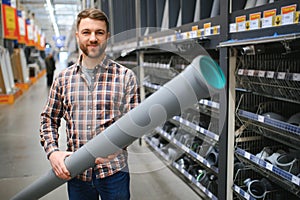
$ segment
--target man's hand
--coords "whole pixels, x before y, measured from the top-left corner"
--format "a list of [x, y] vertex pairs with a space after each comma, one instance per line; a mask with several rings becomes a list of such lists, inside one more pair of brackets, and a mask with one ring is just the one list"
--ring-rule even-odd
[[51, 154], [49, 157], [50, 162], [53, 170], [57, 177], [58, 177], [65, 180], [70, 180], [71, 178], [71, 177], [70, 173], [66, 167], [64, 162], [65, 158], [71, 155], [72, 153], [73, 152], [60, 151], [56, 151], [52, 153]]
[[118, 156], [122, 151], [122, 150], [119, 151], [113, 154], [109, 155], [106, 157], [105, 158], [101, 157], [96, 158], [95, 163], [96, 164], [101, 164], [109, 162], [111, 160], [112, 160]]

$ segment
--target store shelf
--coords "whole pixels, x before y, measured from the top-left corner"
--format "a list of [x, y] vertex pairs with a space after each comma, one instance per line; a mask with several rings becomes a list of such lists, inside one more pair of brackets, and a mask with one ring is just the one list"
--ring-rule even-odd
[[8, 94], [0, 94], [0, 104], [13, 104], [23, 93], [24, 92], [20, 89], [16, 88], [17, 89], [14, 89], [12, 93]]
[[248, 200], [257, 200], [253, 197], [240, 187], [236, 185], [233, 185], [233, 190], [242, 197]]
[[285, 188], [287, 190], [296, 195], [300, 198], [300, 178], [284, 170], [265, 161], [246, 151], [240, 148], [237, 148], [235, 152], [239, 157], [241, 159], [245, 162], [250, 163], [253, 168], [261, 173], [262, 175], [274, 178], [278, 184]]
[[194, 184], [192, 185], [195, 186], [204, 194], [211, 199], [217, 200], [217, 197], [212, 193], [205, 187], [200, 183], [190, 174], [178, 164], [177, 163], [170, 160], [169, 159], [167, 155], [159, 148], [154, 144], [146, 137], [144, 139], [147, 144], [151, 146], [155, 151], [157, 153], [167, 162], [172, 164], [168, 167], [172, 167], [173, 171], [175, 169], [176, 171], [182, 175], [188, 180], [189, 180], [190, 184]]
[[[204, 157], [193, 151], [189, 147], [160, 128], [156, 128], [156, 132], [167, 141], [202, 165], [218, 174], [220, 179], [217, 196], [210, 196], [203, 188], [199, 188], [211, 199], [234, 199], [231, 195], [238, 194], [238, 198], [253, 199], [242, 186], [234, 183], [234, 174], [230, 171], [233, 167], [234, 154], [239, 156], [246, 163], [257, 170], [262, 172], [261, 177], [270, 176], [281, 180], [285, 193], [291, 186], [294, 194], [299, 186], [299, 178], [294, 175], [287, 174], [282, 170], [256, 159], [253, 155], [248, 158], [247, 149], [242, 148], [244, 142], [260, 141], [266, 138], [273, 140], [283, 145], [299, 149], [300, 127], [285, 122], [267, 118], [257, 111], [257, 107], [265, 102], [247, 100], [245, 107], [240, 106], [239, 94], [253, 94], [276, 101], [294, 104], [300, 104], [299, 95], [300, 73], [298, 69], [298, 60], [290, 61], [291, 56], [298, 57], [297, 50], [299, 46], [300, 36], [299, 10], [300, 2], [295, 0], [281, 0], [248, 9], [243, 9], [245, 1], [233, 0], [223, 2], [220, 6], [220, 15], [212, 18], [203, 19], [163, 31], [150, 32], [146, 35], [119, 43], [113, 44], [109, 50], [112, 54], [121, 55], [125, 65], [133, 65], [139, 63], [132, 60], [135, 55], [141, 53], [142, 57], [140, 64], [143, 68], [142, 81], [147, 96], [155, 92], [166, 82], [185, 69], [188, 63], [180, 61], [173, 62], [172, 57], [177, 53], [194, 54], [186, 50], [197, 44], [207, 51], [220, 65], [227, 75], [229, 83], [226, 102], [213, 99], [201, 99], [194, 109], [185, 111], [181, 116], [175, 116], [169, 121], [194, 137], [198, 137], [209, 144], [213, 144], [220, 148], [220, 163], [216, 169], [208, 164]], [[254, 51], [252, 57], [245, 58], [253, 62], [246, 63], [241, 56], [243, 48], [261, 45], [259, 51]], [[247, 127], [245, 131], [253, 130], [253, 135], [246, 137], [236, 137], [232, 134], [239, 125]], [[172, 166], [190, 182], [198, 186], [191, 175], [174, 162]], [[275, 21], [281, 20], [281, 23], [268, 24], [269, 18], [263, 16], [263, 11], [266, 11], [276, 9], [274, 17]], [[227, 118], [221, 130], [214, 130], [214, 120], [218, 120], [219, 116], [224, 114]], [[213, 125], [208, 128], [197, 122], [198, 118], [193, 116], [195, 111], [205, 119], [201, 121], [207, 121]], [[284, 6], [295, 5], [296, 9], [294, 13], [281, 13]], [[261, 66], [260, 61], [265, 61], [263, 48], [268, 50], [266, 58], [274, 61]], [[163, 158], [168, 159], [159, 148], [153, 147]], [[250, 19], [250, 15], [260, 13], [259, 19]], [[236, 21], [239, 16], [245, 16], [245, 21], [241, 23]], [[191, 63], [192, 56], [187, 59]], [[229, 113], [220, 113], [224, 110]], [[291, 16], [296, 19], [289, 20]], [[252, 60], [257, 56], [258, 60]], [[225, 105], [226, 109], [220, 109]], [[229, 8], [230, 4], [234, 9]], [[239, 146], [236, 150], [235, 145]], [[285, 60], [281, 60], [285, 56]]]
[[238, 113], [239, 117], [246, 123], [250, 123], [254, 125], [254, 131], [266, 137], [273, 139], [282, 143], [288, 145], [297, 149], [299, 149], [300, 135], [300, 127], [281, 121], [275, 119], [269, 118], [263, 115], [259, 115], [248, 111], [243, 110], [239, 110]]
[[211, 199], [213, 200], [217, 200], [218, 198], [205, 187], [203, 186], [198, 182], [197, 181], [194, 177], [187, 172], [176, 163], [174, 163], [176, 162], [172, 163], [172, 166], [182, 173], [185, 177], [198, 187], [199, 189]]
[[251, 162], [256, 164], [261, 167], [261, 168], [269, 171], [277, 175], [291, 183], [295, 184], [296, 186], [300, 186], [300, 178], [284, 170], [280, 169], [280, 168], [269, 163], [261, 159], [260, 159], [254, 155], [242, 149], [238, 148], [236, 149], [236, 153]]
[[[276, 42], [288, 41], [292, 41], [300, 38], [300, 33], [295, 32], [295, 33], [280, 34], [276, 33], [270, 36], [265, 36], [258, 37], [256, 34], [256, 37], [252, 37], [239, 39], [232, 39], [228, 41], [222, 42], [220, 43], [219, 47], [223, 47], [242, 46], [256, 44], [262, 44]], [[294, 26], [293, 24], [292, 26]]]
[[162, 157], [163, 157], [165, 161], [171, 162], [171, 161], [165, 153], [159, 148], [154, 144], [146, 137], [144, 137], [145, 142], [151, 146], [156, 152], [157, 153]]
[[161, 135], [165, 138], [170, 142], [175, 145], [183, 151], [188, 154], [196, 160], [200, 162], [203, 165], [212, 170], [217, 174], [218, 172], [218, 168], [214, 166], [213, 166], [204, 158], [195, 152], [193, 151], [185, 145], [181, 143], [181, 142], [176, 139], [171, 137], [168, 133], [164, 131], [159, 127], [158, 126], [155, 130]]
[[296, 138], [300, 136], [300, 127], [284, 122], [261, 115], [255, 114], [247, 111], [241, 110], [239, 110], [238, 113], [239, 115], [255, 121], [271, 126], [275, 128], [280, 129], [289, 133], [291, 133], [295, 135], [291, 135]]
[[197, 125], [187, 120], [186, 120], [179, 116], [174, 116], [172, 119], [173, 121], [178, 122], [182, 125], [183, 125], [193, 130], [202, 134], [212, 140], [217, 141], [219, 140], [219, 136], [216, 134]]
[[[284, 35], [292, 33], [299, 33], [299, 10], [300, 2], [293, 0], [286, 0], [284, 1], [277, 1], [273, 3], [269, 3], [262, 6], [256, 7], [250, 9], [242, 10], [237, 10], [230, 14], [230, 40], [247, 40], [251, 38], [269, 37], [270, 36]], [[287, 12], [282, 10], [284, 7], [296, 5], [294, 12]], [[259, 17], [251, 20], [250, 14], [260, 15]], [[270, 12], [273, 11], [273, 13], [269, 13], [264, 16], [264, 12]], [[265, 38], [265, 42], [270, 39], [273, 40], [272, 38]], [[239, 43], [242, 44], [247, 44], [247, 41], [243, 41], [246, 43]], [[241, 19], [239, 20], [239, 16]]]

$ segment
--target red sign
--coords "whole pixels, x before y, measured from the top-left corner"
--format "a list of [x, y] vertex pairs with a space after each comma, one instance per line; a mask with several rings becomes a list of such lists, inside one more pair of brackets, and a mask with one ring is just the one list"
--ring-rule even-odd
[[18, 43], [25, 44], [26, 44], [26, 23], [24, 18], [22, 17], [18, 17], [19, 30], [19, 34]]
[[10, 6], [3, 4], [2, 5], [2, 12], [3, 26], [4, 38], [9, 39], [17, 40], [19, 35], [18, 20], [17, 13], [16, 9]]

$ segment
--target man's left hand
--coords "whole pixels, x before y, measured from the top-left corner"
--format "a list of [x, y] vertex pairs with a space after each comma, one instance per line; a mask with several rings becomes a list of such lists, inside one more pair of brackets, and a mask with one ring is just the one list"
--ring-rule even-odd
[[109, 155], [106, 157], [100, 157], [96, 158], [95, 163], [96, 164], [101, 164], [106, 163], [112, 160], [117, 157], [121, 152], [122, 154], [122, 150], [118, 151], [116, 153]]

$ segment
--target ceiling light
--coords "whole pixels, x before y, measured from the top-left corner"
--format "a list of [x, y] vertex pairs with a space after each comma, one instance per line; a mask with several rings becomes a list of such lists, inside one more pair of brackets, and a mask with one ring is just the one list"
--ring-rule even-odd
[[50, 16], [50, 19], [54, 29], [55, 34], [57, 37], [60, 36], [60, 35], [57, 23], [56, 24], [56, 20], [54, 14], [54, 9], [52, 4], [50, 0], [46, 0], [47, 5]]

